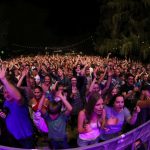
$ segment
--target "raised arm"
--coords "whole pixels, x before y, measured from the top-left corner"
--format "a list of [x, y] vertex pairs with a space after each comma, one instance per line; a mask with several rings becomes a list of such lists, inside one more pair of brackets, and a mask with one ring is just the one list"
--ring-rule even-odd
[[107, 67], [106, 67], [103, 74], [102, 75], [99, 79], [98, 82], [101, 83], [104, 79], [105, 76], [107, 72]]
[[[45, 94], [43, 94], [41, 98], [38, 106], [38, 110], [42, 112], [42, 114], [45, 114], [47, 112], [46, 108], [48, 104], [48, 100], [45, 98]], [[46, 103], [47, 103], [47, 104], [46, 105]], [[43, 107], [44, 106], [46, 107]]]
[[107, 91], [109, 88], [112, 81], [112, 74], [113, 74], [111, 70], [108, 70], [108, 78], [106, 84], [106, 85], [102, 91], [102, 95], [104, 95]]
[[78, 54], [75, 62], [73, 65], [73, 67], [77, 66], [78, 63], [80, 58], [80, 54], [79, 56]]
[[95, 82], [97, 82], [97, 81], [95, 77], [94, 78], [90, 86], [89, 91], [90, 93], [91, 91], [92, 93], [93, 89]]
[[56, 81], [52, 88], [52, 91], [56, 91], [56, 86], [57, 88], [58, 81]]
[[86, 133], [87, 131], [84, 125], [85, 123], [86, 118], [85, 115], [85, 111], [83, 110], [79, 112], [78, 117], [78, 133]]
[[12, 98], [18, 102], [21, 102], [22, 98], [21, 94], [20, 93], [15, 86], [11, 83], [10, 83], [6, 77], [6, 68], [3, 67], [3, 65], [0, 69], [0, 79], [4, 86], [7, 92], [9, 93]]
[[137, 119], [138, 114], [140, 111], [140, 107], [138, 106], [136, 106], [131, 117], [131, 118], [128, 119], [128, 121], [131, 125], [135, 124], [135, 123]]
[[17, 87], [20, 87], [23, 81], [23, 80], [28, 73], [28, 71], [24, 69], [22, 72], [21, 76], [17, 84]]
[[62, 95], [62, 93], [60, 92], [56, 95], [61, 98], [62, 103], [63, 103], [67, 110], [65, 112], [66, 115], [69, 115], [71, 113], [72, 109], [72, 108], [71, 104], [67, 101], [66, 96]]

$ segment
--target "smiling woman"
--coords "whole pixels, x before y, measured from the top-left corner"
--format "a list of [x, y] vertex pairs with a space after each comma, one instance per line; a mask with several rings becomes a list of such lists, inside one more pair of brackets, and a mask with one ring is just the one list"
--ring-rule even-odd
[[78, 119], [78, 134], [79, 132], [78, 141], [77, 139], [78, 146], [85, 146], [93, 144], [98, 143], [99, 139], [100, 135], [101, 137], [101, 133], [103, 126], [104, 121], [105, 123], [105, 112], [103, 108], [103, 100], [98, 92], [93, 92], [90, 97], [88, 102], [85, 108], [79, 112]]

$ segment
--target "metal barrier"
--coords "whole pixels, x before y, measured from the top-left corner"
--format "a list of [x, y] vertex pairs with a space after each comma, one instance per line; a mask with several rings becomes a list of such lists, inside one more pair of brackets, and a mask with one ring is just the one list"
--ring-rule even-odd
[[[150, 119], [149, 121], [140, 126], [133, 130], [113, 139], [100, 143], [88, 146], [75, 148], [72, 148], [72, 150], [137, 150], [136, 145], [136, 144], [141, 142], [144, 143], [145, 150], [150, 150]], [[0, 146], [0, 150], [18, 150], [18, 148], [13, 148], [2, 146]], [[39, 149], [47, 150], [49, 148], [44, 147], [42, 148]]]

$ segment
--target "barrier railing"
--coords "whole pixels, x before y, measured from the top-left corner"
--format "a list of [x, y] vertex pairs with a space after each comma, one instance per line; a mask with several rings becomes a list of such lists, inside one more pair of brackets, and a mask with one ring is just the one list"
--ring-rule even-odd
[[79, 149], [86, 150], [134, 150], [137, 148], [135, 147], [136, 145], [135, 143], [137, 140], [143, 142], [141, 143], [145, 143], [146, 149], [146, 150], [150, 150], [150, 121], [147, 122], [140, 126], [135, 129], [134, 129], [131, 131], [121, 135], [121, 136], [114, 138], [108, 141], [96, 144], [89, 146], [87, 146]]
[[[120, 136], [104, 142], [88, 146], [75, 148], [71, 148], [74, 150], [134, 150], [138, 149], [136, 147], [140, 142], [143, 143], [144, 143], [145, 150], [150, 150], [150, 119], [149, 121], [136, 128], [131, 131], [121, 135]], [[13, 148], [2, 146], [0, 146], [0, 150], [18, 150], [18, 148]], [[43, 148], [39, 148], [45, 150], [49, 148], [44, 147]]]

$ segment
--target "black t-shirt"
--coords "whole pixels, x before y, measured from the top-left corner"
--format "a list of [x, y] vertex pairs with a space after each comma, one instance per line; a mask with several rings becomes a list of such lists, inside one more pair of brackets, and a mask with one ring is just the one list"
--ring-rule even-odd
[[[138, 92], [134, 92], [134, 93], [130, 95], [126, 100], [125, 98], [125, 105], [130, 111], [134, 111], [133, 110], [136, 105], [137, 99], [138, 101], [139, 93]], [[126, 84], [122, 86], [121, 89], [121, 93], [127, 92], [125, 93], [128, 94], [128, 93], [133, 91], [134, 89], [134, 85], [130, 85]]]

